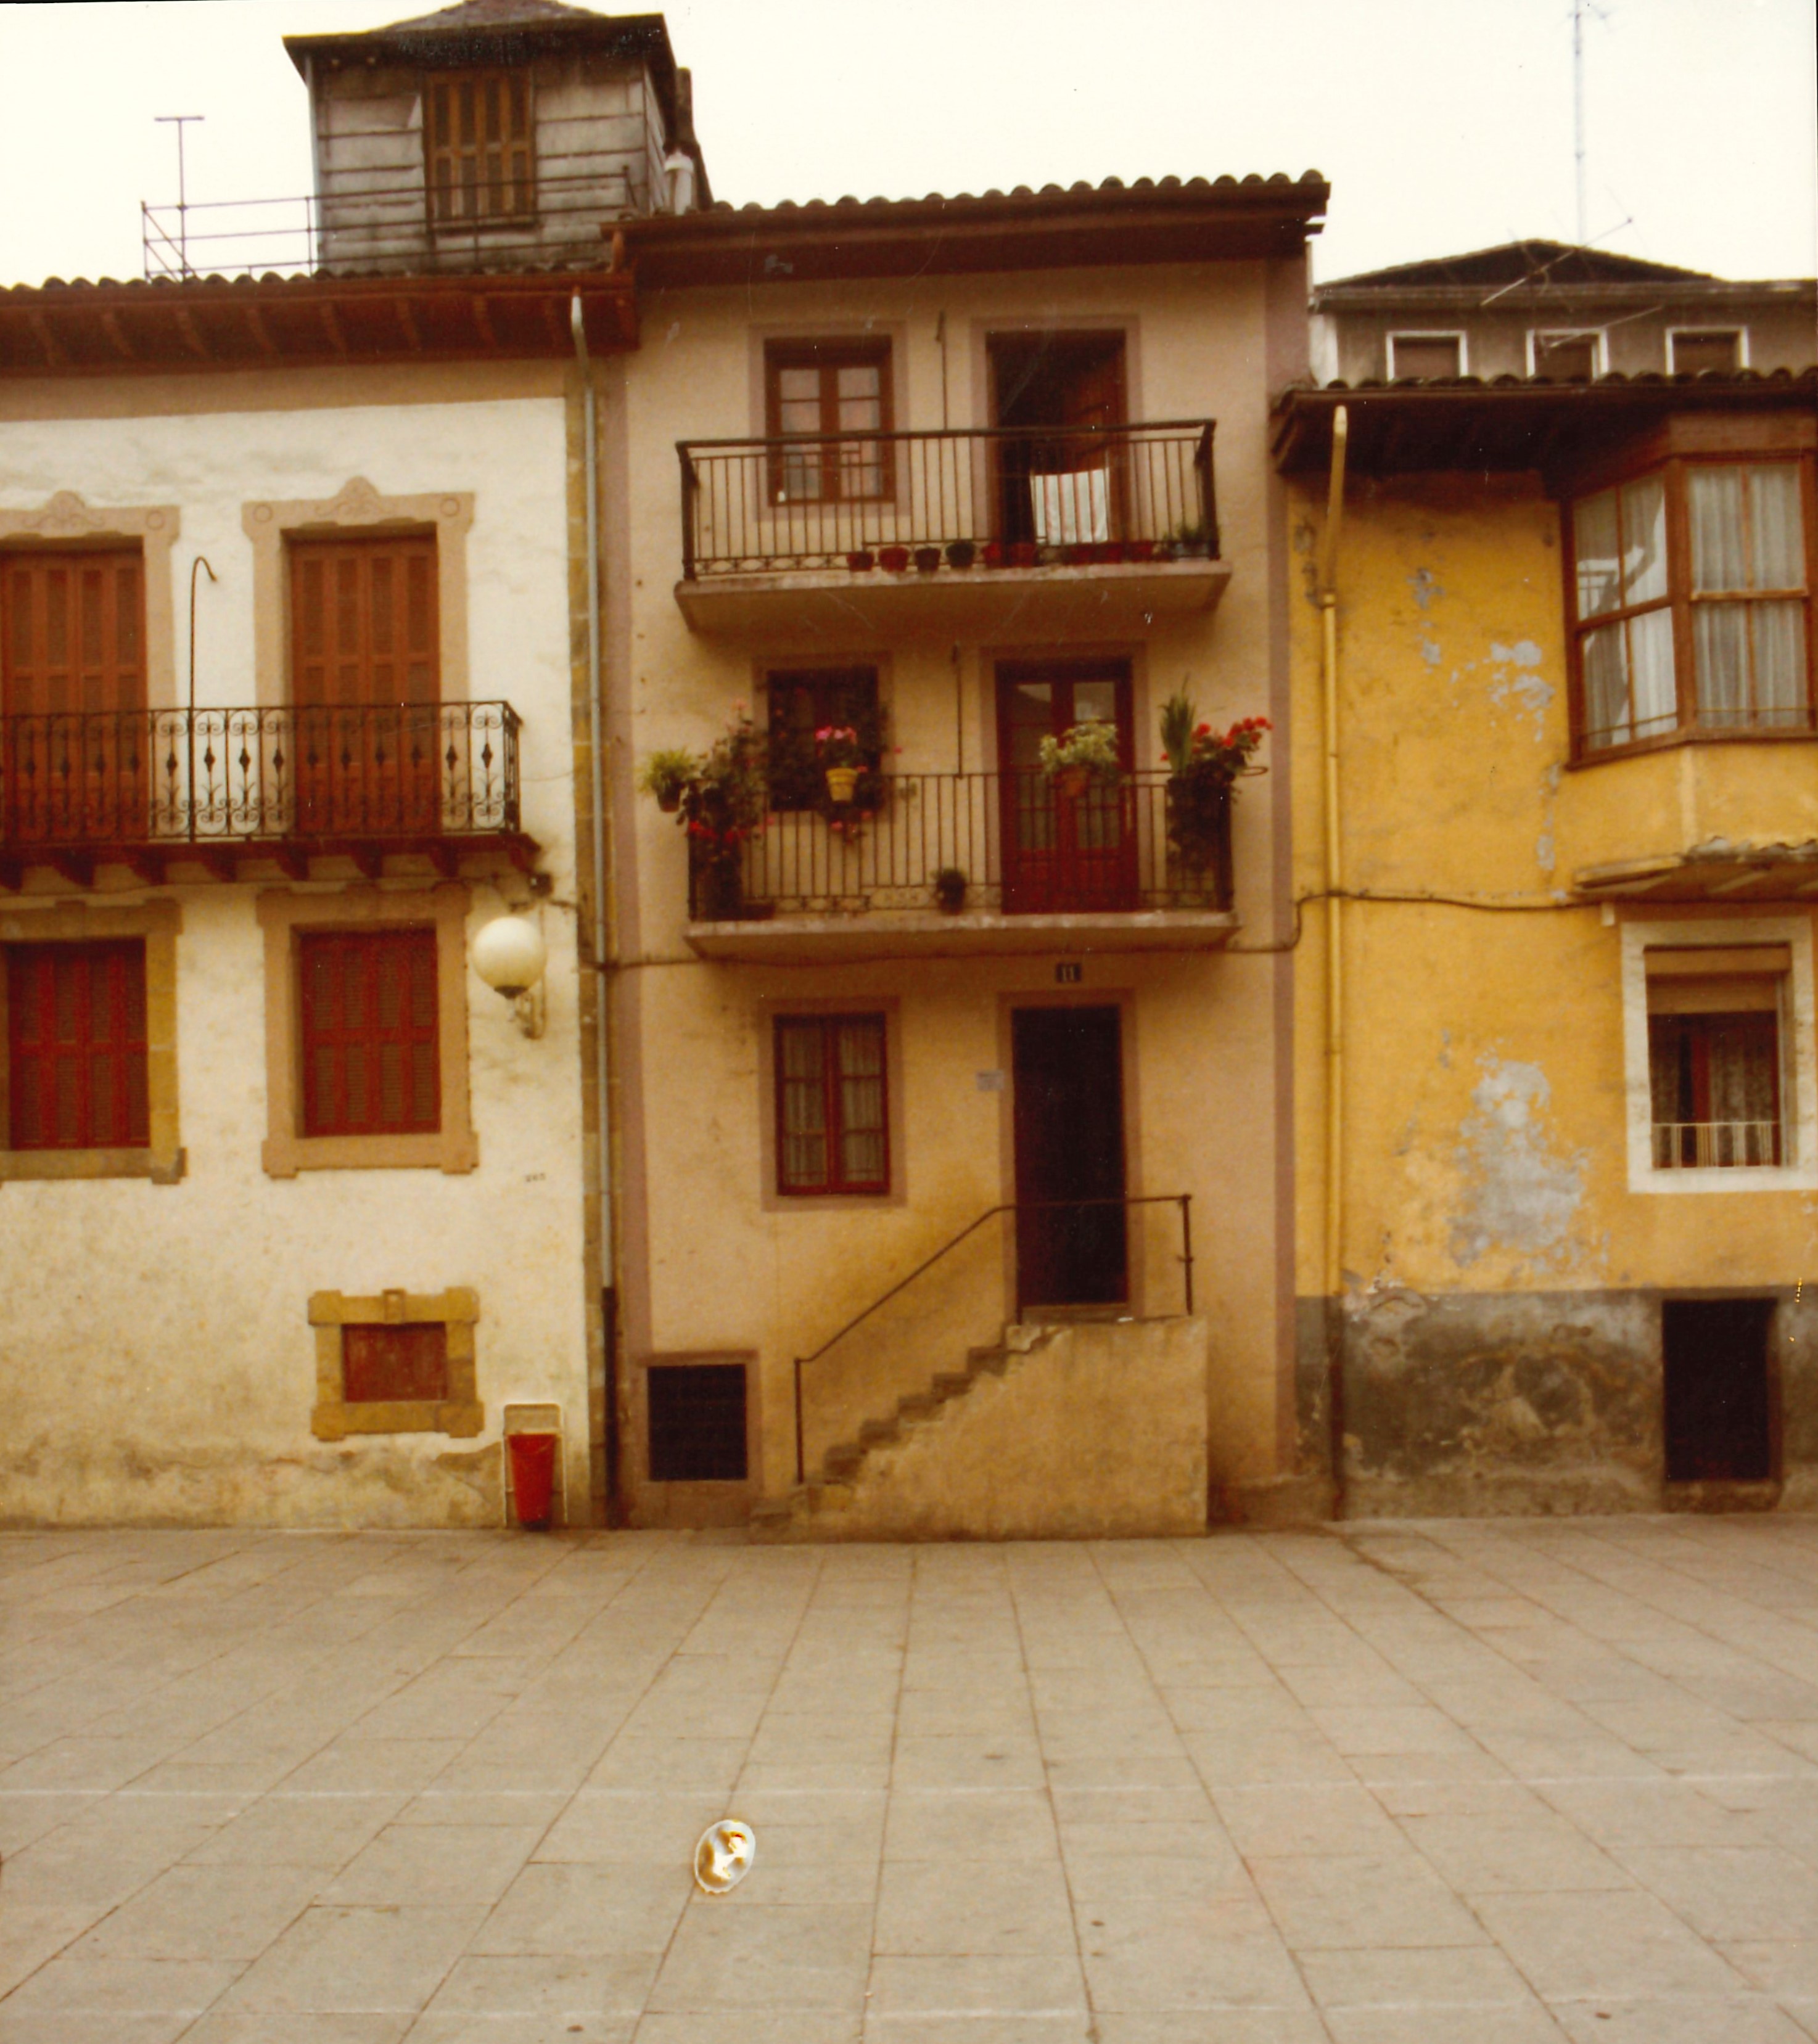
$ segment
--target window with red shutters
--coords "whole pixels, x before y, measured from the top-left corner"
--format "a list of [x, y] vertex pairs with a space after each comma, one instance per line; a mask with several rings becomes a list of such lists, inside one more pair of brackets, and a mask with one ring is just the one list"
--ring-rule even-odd
[[432, 533], [291, 541], [290, 547], [291, 594], [291, 697], [298, 706], [373, 707], [436, 704], [440, 694], [436, 542]]
[[77, 553], [17, 552], [0, 558], [0, 670], [5, 715], [43, 717], [75, 713], [136, 713], [145, 708], [143, 571], [140, 555], [134, 549]]
[[6, 952], [9, 1147], [15, 1150], [85, 1150], [143, 1148], [149, 1144], [145, 947], [142, 939], [104, 942], [22, 944], [9, 947]]
[[778, 1189], [786, 1194], [882, 1194], [890, 1190], [885, 1017], [874, 1014], [778, 1018], [775, 1025]]
[[440, 1128], [436, 944], [432, 927], [300, 933], [298, 951], [303, 1136], [433, 1132]]

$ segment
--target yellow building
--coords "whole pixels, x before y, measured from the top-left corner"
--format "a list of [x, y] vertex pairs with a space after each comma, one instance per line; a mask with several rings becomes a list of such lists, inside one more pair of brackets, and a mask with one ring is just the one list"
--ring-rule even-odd
[[1294, 891], [1306, 905], [1294, 985], [1301, 1467], [1336, 1477], [1339, 1508], [1353, 1513], [1584, 1510], [1818, 1500], [1818, 1058], [1812, 960], [1818, 897], [1818, 740], [1812, 677], [1814, 374], [1404, 383], [1290, 390], [1274, 410], [1274, 459], [1288, 482], [1293, 554]]

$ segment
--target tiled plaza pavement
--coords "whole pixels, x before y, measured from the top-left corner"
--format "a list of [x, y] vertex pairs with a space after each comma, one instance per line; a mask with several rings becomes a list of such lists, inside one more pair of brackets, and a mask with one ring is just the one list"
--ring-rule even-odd
[[[1818, 2037], [1818, 1520], [1449, 1523], [1150, 1544], [774, 1549], [691, 1537], [51, 1532], [0, 1538], [0, 2044], [1797, 2044]], [[705, 1824], [730, 1811], [756, 1827], [755, 1870], [725, 1900], [692, 1894], [688, 1853]]]

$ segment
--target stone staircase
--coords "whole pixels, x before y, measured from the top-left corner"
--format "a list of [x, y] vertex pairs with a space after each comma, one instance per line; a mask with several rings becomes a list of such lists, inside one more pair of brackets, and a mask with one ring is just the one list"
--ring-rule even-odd
[[818, 1471], [780, 1497], [760, 1501], [750, 1516], [751, 1539], [773, 1543], [878, 1539], [1065, 1537], [1202, 1531], [1205, 1522], [1206, 1356], [1202, 1320], [1010, 1324], [997, 1344], [969, 1350], [964, 1370], [935, 1374], [924, 1389], [901, 1397], [890, 1416], [863, 1422], [855, 1437], [827, 1450]]

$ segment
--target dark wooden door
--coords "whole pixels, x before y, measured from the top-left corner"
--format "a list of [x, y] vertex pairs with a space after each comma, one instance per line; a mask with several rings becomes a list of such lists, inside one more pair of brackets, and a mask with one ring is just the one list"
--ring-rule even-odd
[[1120, 1011], [1115, 1006], [1020, 1009], [1012, 1014], [1018, 1307], [1121, 1304], [1128, 1293], [1125, 1211], [1120, 1203], [1125, 1189]]
[[1044, 736], [1059, 737], [1076, 724], [1095, 719], [1116, 726], [1123, 769], [1132, 766], [1128, 668], [1122, 663], [1005, 663], [997, 670], [1001, 838], [1005, 912], [1012, 914], [1117, 912], [1133, 909], [1136, 901], [1136, 829], [1132, 793], [1121, 782], [1094, 778], [1075, 792], [1041, 770], [1040, 747]]
[[1769, 1334], [1774, 1302], [1770, 1298], [1666, 1301], [1662, 1307], [1664, 1421], [1666, 1475], [1669, 1481], [1766, 1481], [1772, 1475], [1771, 1404], [1769, 1373]]
[[298, 541], [291, 544], [291, 690], [295, 724], [294, 769], [298, 830], [309, 835], [434, 834], [440, 826], [440, 747], [438, 596], [436, 543], [432, 536], [402, 535], [371, 539]]
[[4, 793], [4, 833], [15, 841], [103, 844], [143, 839], [148, 832], [152, 751], [146, 712], [142, 560], [137, 550], [19, 553], [0, 559], [0, 787]]

